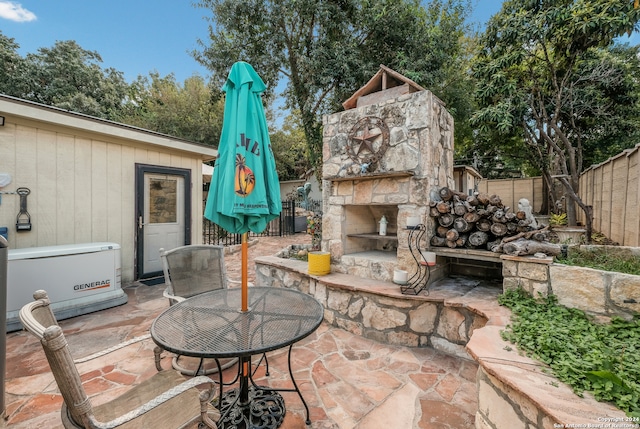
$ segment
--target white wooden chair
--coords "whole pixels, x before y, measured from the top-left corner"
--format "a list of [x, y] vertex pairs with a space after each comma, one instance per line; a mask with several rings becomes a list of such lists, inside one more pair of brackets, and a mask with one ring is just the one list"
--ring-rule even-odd
[[[39, 290], [34, 293], [34, 301], [22, 307], [19, 316], [24, 328], [40, 340], [52, 372], [64, 401], [61, 410], [62, 422], [65, 428], [90, 428], [95, 429], [124, 428], [134, 429], [143, 428], [184, 428], [199, 421], [199, 427], [207, 427], [213, 429], [217, 427], [212, 419], [217, 413], [210, 404], [216, 391], [215, 383], [209, 377], [201, 376], [186, 380], [176, 371], [170, 370], [160, 371], [149, 379], [135, 386], [120, 396], [106, 403], [94, 407], [84, 389], [65, 337], [50, 307], [50, 301], [45, 291]], [[157, 348], [155, 352], [158, 356], [161, 350]], [[198, 388], [205, 386], [203, 391]]]

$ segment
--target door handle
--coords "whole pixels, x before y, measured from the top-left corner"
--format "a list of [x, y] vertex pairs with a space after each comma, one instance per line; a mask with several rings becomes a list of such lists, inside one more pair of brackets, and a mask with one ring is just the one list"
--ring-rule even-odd
[[141, 229], [142, 229], [144, 225], [143, 220], [143, 216], [140, 215], [138, 218], [138, 228]]

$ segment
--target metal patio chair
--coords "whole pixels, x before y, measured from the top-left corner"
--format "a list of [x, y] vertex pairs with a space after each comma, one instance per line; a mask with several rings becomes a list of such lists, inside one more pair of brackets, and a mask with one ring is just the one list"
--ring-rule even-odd
[[[232, 281], [227, 278], [224, 257], [224, 247], [217, 245], [187, 245], [168, 250], [160, 249], [160, 255], [162, 263], [166, 287], [163, 296], [169, 299], [171, 305], [202, 293], [224, 288]], [[202, 358], [196, 370], [188, 369], [179, 362], [180, 354], [173, 357], [172, 366], [183, 374], [188, 375], [202, 374], [207, 375], [218, 371], [217, 365], [205, 370]], [[234, 365], [239, 360], [236, 358], [221, 360], [221, 370], [226, 369]]]
[[[33, 295], [35, 300], [22, 307], [18, 316], [24, 328], [40, 340], [50, 367], [64, 401], [60, 412], [64, 428], [155, 428], [159, 427], [182, 428], [199, 421], [199, 427], [208, 427], [213, 429], [217, 427], [211, 417], [218, 413], [209, 405], [216, 391], [215, 382], [208, 377], [201, 376], [185, 380], [179, 372], [171, 370], [162, 371], [116, 398], [98, 406], [93, 406], [84, 389], [65, 337], [50, 307], [50, 301], [46, 292], [38, 289]], [[205, 390], [200, 391], [199, 386], [206, 386]], [[155, 354], [160, 354], [160, 349], [156, 348]]]

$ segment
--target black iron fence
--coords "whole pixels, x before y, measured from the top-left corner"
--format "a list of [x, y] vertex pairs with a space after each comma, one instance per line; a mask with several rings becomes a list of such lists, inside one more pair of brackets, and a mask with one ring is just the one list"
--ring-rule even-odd
[[[291, 200], [282, 201], [282, 211], [279, 217], [270, 221], [263, 233], [257, 234], [252, 232], [248, 233], [250, 237], [268, 236], [285, 236], [294, 234], [300, 232], [306, 232], [306, 228], [307, 220], [305, 216], [296, 216], [296, 206], [300, 205], [299, 201]], [[209, 220], [203, 217], [203, 243], [208, 244], [217, 244], [227, 246], [241, 244], [241, 234], [236, 234], [230, 233]], [[308, 206], [316, 208], [315, 213], [321, 213], [322, 201], [310, 200]]]

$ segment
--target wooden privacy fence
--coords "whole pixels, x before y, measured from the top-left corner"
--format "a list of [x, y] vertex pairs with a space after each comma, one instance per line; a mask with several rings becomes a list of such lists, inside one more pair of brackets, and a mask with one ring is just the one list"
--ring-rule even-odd
[[544, 200], [546, 196], [543, 192], [543, 179], [540, 177], [517, 179], [494, 179], [492, 180], [482, 179], [478, 185], [478, 192], [493, 195], [499, 195], [504, 205], [511, 208], [514, 212], [518, 210], [518, 202], [521, 198], [525, 198], [529, 201], [534, 213], [540, 213]]
[[[602, 233], [608, 238], [625, 246], [640, 247], [640, 143], [633, 148], [628, 149], [600, 164], [592, 166], [583, 172], [580, 179], [579, 195], [586, 205], [592, 206], [594, 219], [593, 226], [594, 230]], [[540, 213], [545, 196], [543, 192], [543, 181], [541, 177], [514, 179], [481, 180], [477, 191], [500, 196], [505, 206], [510, 206], [515, 212], [519, 198], [527, 198], [533, 208], [534, 213]], [[586, 220], [583, 211], [577, 208], [578, 222], [585, 224]]]
[[[640, 143], [633, 148], [628, 149], [600, 164], [592, 166], [583, 172], [580, 179], [580, 198], [588, 205], [592, 206], [594, 220], [592, 227], [620, 245], [638, 247], [640, 244]], [[578, 220], [584, 223], [585, 219], [584, 213], [580, 209]]]

